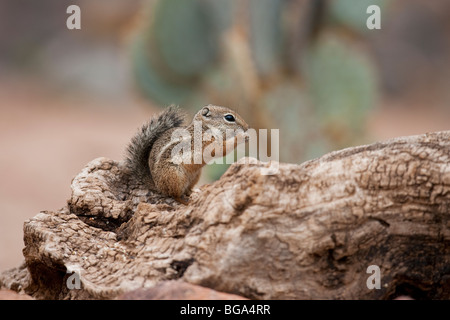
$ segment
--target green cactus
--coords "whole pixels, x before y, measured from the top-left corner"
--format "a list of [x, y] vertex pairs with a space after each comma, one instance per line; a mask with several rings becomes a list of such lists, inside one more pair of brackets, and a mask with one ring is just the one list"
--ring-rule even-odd
[[250, 43], [256, 67], [259, 73], [264, 76], [277, 71], [282, 64], [282, 50], [283, 38], [281, 18], [282, 18], [282, 0], [250, 0], [249, 4], [250, 24]]
[[153, 63], [154, 59], [151, 58], [152, 52], [147, 49], [147, 39], [141, 35], [137, 35], [134, 39], [131, 49], [133, 69], [137, 84], [141, 90], [149, 99], [162, 105], [175, 104], [180, 104], [192, 94], [192, 88], [182, 85], [178, 85], [165, 80], [154, 66]]
[[154, 18], [152, 29], [153, 40], [163, 63], [169, 72], [173, 73], [175, 80], [185, 79], [189, 80], [202, 74], [216, 58], [218, 48], [217, 44], [218, 38], [215, 32], [215, 28], [205, 7], [200, 0], [166, 0], [160, 1], [155, 5]]
[[205, 74], [217, 59], [219, 47], [218, 43], [220, 38], [219, 34], [227, 25], [229, 21], [225, 12], [230, 11], [223, 1], [213, 1], [208, 5], [202, 0], [165, 0], [149, 3], [149, 20], [135, 37], [131, 48], [134, 72], [137, 82], [143, 93], [151, 99], [163, 105], [174, 103], [183, 104], [190, 99], [203, 74]]
[[321, 38], [310, 51], [305, 60], [306, 77], [309, 84], [311, 97], [314, 103], [318, 116], [323, 127], [335, 135], [334, 142], [340, 146], [344, 146], [353, 143], [355, 134], [364, 132], [364, 125], [368, 111], [374, 107], [377, 92], [376, 77], [373, 67], [366, 55], [350, 42], [337, 35], [331, 34]]
[[[226, 105], [237, 109], [240, 114], [260, 119], [261, 123], [252, 123], [255, 127], [280, 129], [280, 161], [298, 162], [316, 157], [330, 150], [364, 141], [365, 123], [368, 113], [375, 106], [377, 94], [377, 77], [368, 55], [357, 43], [358, 35], [366, 30], [367, 7], [372, 4], [380, 5], [382, 11], [387, 5], [387, 0], [340, 0], [328, 1], [329, 6], [324, 6], [328, 19], [322, 19], [324, 11], [316, 12], [312, 2], [287, 2], [283, 0], [207, 0], [156, 0], [149, 3], [151, 18], [136, 38], [132, 48], [134, 72], [140, 86], [150, 99], [162, 104], [176, 103], [194, 111], [201, 105], [209, 103]], [[218, 178], [229, 165], [209, 165], [205, 172], [213, 179]], [[298, 51], [289, 51], [286, 41], [299, 41]], [[338, 25], [343, 25], [356, 32], [349, 38], [342, 30]], [[290, 24], [285, 19], [288, 8], [296, 8], [295, 15], [290, 15]], [[301, 39], [291, 36], [298, 33], [291, 29], [302, 27]], [[308, 34], [312, 25], [320, 27], [318, 33]], [[299, 16], [306, 17], [304, 24], [292, 19]], [[285, 58], [293, 54], [299, 54], [288, 62]], [[301, 61], [298, 68], [292, 67], [296, 60]]]
[[335, 0], [329, 2], [329, 7], [330, 15], [335, 21], [348, 27], [357, 32], [364, 33], [368, 31], [366, 24], [367, 19], [369, 16], [366, 11], [370, 5], [378, 5], [383, 13], [388, 4], [388, 0]]

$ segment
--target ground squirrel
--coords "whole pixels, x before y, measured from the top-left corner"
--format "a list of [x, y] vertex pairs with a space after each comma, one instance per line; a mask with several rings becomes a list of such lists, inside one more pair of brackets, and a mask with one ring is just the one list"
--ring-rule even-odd
[[[125, 163], [133, 178], [150, 190], [172, 197], [179, 202], [187, 204], [186, 196], [190, 195], [194, 186], [199, 180], [202, 167], [211, 159], [205, 159], [205, 154], [215, 157], [224, 156], [245, 140], [248, 126], [241, 116], [229, 108], [218, 106], [209, 105], [202, 108], [194, 117], [190, 124], [186, 125], [186, 115], [175, 106], [171, 106], [145, 124], [141, 128], [132, 139], [127, 149], [127, 157]], [[209, 133], [209, 137], [204, 136]]]

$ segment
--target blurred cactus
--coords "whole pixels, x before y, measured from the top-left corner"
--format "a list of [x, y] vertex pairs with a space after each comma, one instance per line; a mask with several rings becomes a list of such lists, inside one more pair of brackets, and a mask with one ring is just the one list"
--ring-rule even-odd
[[250, 28], [250, 43], [255, 65], [258, 71], [262, 76], [272, 74], [278, 70], [282, 64], [283, 42], [282, 25], [281, 21], [282, 15], [282, 1], [278, 0], [252, 0], [249, 2]]
[[358, 141], [354, 137], [360, 137], [364, 132], [365, 122], [367, 113], [373, 108], [376, 100], [376, 76], [369, 60], [365, 54], [347, 39], [330, 34], [320, 38], [309, 51], [305, 61], [306, 79], [310, 88], [310, 96], [314, 103], [320, 125], [329, 134], [329, 138], [334, 146], [341, 148]]
[[205, 6], [203, 1], [197, 0], [186, 1], [182, 0], [164, 0], [149, 3], [150, 8], [146, 8], [149, 12], [146, 17], [147, 21], [143, 25], [139, 33], [135, 35], [131, 50], [133, 59], [133, 67], [138, 84], [144, 93], [151, 99], [161, 104], [180, 104], [190, 97], [195, 89], [199, 79], [207, 70], [217, 58], [217, 53], [219, 49], [219, 30], [224, 27], [224, 21], [219, 19], [213, 19], [217, 14], [218, 8], [213, 6]]
[[[364, 124], [369, 111], [375, 104], [377, 93], [377, 78], [368, 56], [358, 41], [358, 35], [365, 27], [367, 5], [376, 4], [385, 7], [385, 0], [364, 1], [333, 0], [238, 0], [229, 1], [215, 0], [154, 0], [147, 4], [151, 17], [137, 35], [132, 49], [134, 68], [138, 83], [148, 97], [162, 105], [173, 103], [196, 110], [202, 105], [209, 103], [226, 105], [236, 109], [245, 117], [253, 128], [280, 128], [280, 161], [298, 162], [318, 156], [332, 149], [362, 142], [364, 135]], [[347, 33], [333, 31], [337, 23], [356, 32], [350, 38]], [[209, 170], [215, 178], [223, 171], [223, 167]]]
[[386, 8], [387, 4], [387, 0], [360, 0], [356, 1], [352, 0], [336, 0], [329, 2], [329, 6], [330, 14], [333, 20], [341, 24], [346, 26], [350, 29], [357, 32], [363, 33], [368, 31], [366, 23], [368, 16], [366, 12], [367, 8], [371, 5], [378, 5], [382, 11]]
[[192, 94], [193, 88], [186, 85], [179, 85], [169, 81], [162, 76], [154, 65], [153, 51], [149, 50], [147, 37], [146, 39], [143, 35], [137, 35], [134, 40], [131, 50], [132, 51], [133, 69], [137, 84], [148, 98], [162, 104], [168, 104], [172, 103], [179, 104]]
[[215, 33], [214, 23], [206, 7], [202, 5], [202, 1], [196, 0], [187, 1], [183, 0], [166, 0], [157, 2], [154, 12], [153, 23], [151, 29], [154, 46], [161, 68], [172, 76], [173, 81], [182, 81], [190, 80], [201, 75], [215, 59], [218, 48], [218, 37]]

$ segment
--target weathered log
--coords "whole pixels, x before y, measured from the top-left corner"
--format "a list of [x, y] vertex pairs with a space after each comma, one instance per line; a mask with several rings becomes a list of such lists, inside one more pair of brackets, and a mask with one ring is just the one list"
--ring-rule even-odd
[[[29, 294], [35, 298], [92, 298], [113, 298], [134, 289], [151, 287], [165, 280], [178, 280], [253, 299], [387, 299], [406, 294], [415, 298], [450, 299], [450, 131], [394, 139], [386, 142], [337, 151], [299, 165], [279, 163], [279, 173], [272, 175], [261, 175], [261, 169], [268, 165], [258, 162], [249, 165], [245, 158], [230, 167], [221, 179], [194, 192], [187, 206], [148, 192], [140, 186], [129, 184], [122, 163], [103, 158], [92, 160], [72, 182], [72, 196], [67, 206], [58, 211], [42, 212], [24, 223], [24, 265], [0, 275], [0, 286]], [[368, 288], [369, 269], [372, 265], [379, 266], [381, 289]], [[80, 283], [80, 289], [75, 288], [77, 279]]]

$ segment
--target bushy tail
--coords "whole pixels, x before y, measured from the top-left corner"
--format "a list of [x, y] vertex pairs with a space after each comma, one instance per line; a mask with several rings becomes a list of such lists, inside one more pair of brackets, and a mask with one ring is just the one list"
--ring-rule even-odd
[[185, 115], [175, 106], [170, 106], [141, 127], [132, 139], [127, 149], [127, 155], [125, 161], [127, 166], [130, 170], [132, 175], [139, 181], [143, 183], [147, 183], [152, 180], [151, 174], [148, 163], [149, 155], [153, 145], [158, 138], [160, 136], [167, 130], [171, 128], [183, 126], [185, 123]]

